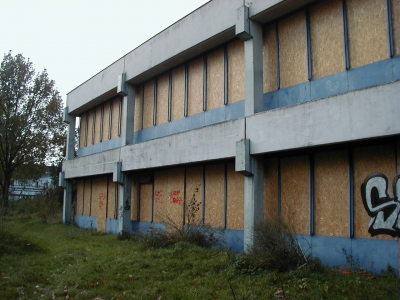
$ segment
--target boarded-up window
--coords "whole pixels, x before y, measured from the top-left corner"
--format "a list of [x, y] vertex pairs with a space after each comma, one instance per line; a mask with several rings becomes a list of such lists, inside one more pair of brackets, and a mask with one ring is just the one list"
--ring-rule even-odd
[[278, 26], [279, 34], [279, 48], [280, 70], [280, 79], [281, 87], [286, 87], [307, 81], [308, 77], [307, 72], [307, 59], [306, 36], [306, 23], [305, 12], [303, 11], [294, 15], [279, 22]]
[[227, 211], [226, 228], [232, 229], [243, 230], [244, 214], [244, 180], [243, 176], [235, 171], [235, 164], [230, 162], [227, 166]]
[[87, 127], [87, 116], [86, 114], [82, 114], [80, 117], [80, 134], [79, 147], [85, 147], [86, 145]]
[[227, 45], [228, 65], [228, 103], [233, 103], [244, 99], [244, 84], [245, 80], [244, 75], [244, 43], [242, 40], [238, 40]]
[[184, 111], [185, 89], [185, 65], [175, 69], [171, 72], [172, 80], [172, 89], [171, 110], [171, 120], [175, 120], [184, 117]]
[[[199, 204], [199, 210], [197, 211], [192, 210], [194, 213], [191, 219], [195, 224], [200, 224], [202, 219], [202, 210], [201, 208], [204, 203], [202, 198], [203, 182], [203, 166], [197, 167], [191, 167], [186, 169], [186, 195], [185, 193], [186, 203], [187, 203], [193, 198], [193, 203]], [[189, 223], [187, 217], [188, 212], [185, 212], [185, 224]]]
[[144, 85], [144, 91], [143, 112], [143, 128], [153, 127], [153, 122], [154, 102], [154, 80], [152, 80]]
[[343, 25], [341, 0], [337, 0], [333, 1], [326, 1], [318, 5], [314, 6], [310, 9], [310, 28], [311, 38], [312, 60], [312, 65], [313, 77], [317, 78], [340, 72], [344, 70], [344, 66]]
[[353, 68], [381, 60], [388, 57], [387, 21], [386, 0], [365, 0], [361, 1], [357, 0], [346, 0], [347, 9], [349, 44], [350, 66]]
[[97, 231], [105, 232], [106, 228], [106, 221], [107, 199], [107, 177], [103, 177], [95, 178], [92, 182], [92, 215], [97, 217]]
[[394, 50], [394, 54], [396, 55], [400, 55], [400, 1], [396, 0], [392, 0], [391, 2], [392, 6], [392, 24], [393, 30]]
[[111, 101], [112, 105], [112, 123], [111, 134], [111, 138], [114, 138], [119, 136], [121, 132], [121, 127], [120, 129], [121, 123], [121, 119], [120, 118], [122, 114], [122, 107], [121, 98], [116, 98]]
[[164, 74], [166, 75], [160, 76], [157, 80], [157, 103], [156, 120], [156, 124], [160, 124], [168, 122], [168, 105], [169, 83], [169, 74]]
[[332, 152], [317, 153], [315, 156], [314, 171], [315, 184], [314, 182], [315, 209], [314, 214], [315, 234], [329, 236], [347, 236], [349, 227], [348, 216], [349, 205], [348, 204], [348, 193], [349, 189], [348, 184], [348, 166], [347, 151], [336, 151]]
[[219, 107], [224, 105], [224, 50], [225, 49], [221, 48], [207, 55], [207, 110]]
[[276, 35], [276, 24], [273, 24], [263, 29], [263, 92], [266, 93], [277, 89], [277, 70]]
[[100, 106], [95, 109], [95, 117], [94, 136], [94, 143], [99, 143], [101, 140], [101, 134], [102, 116], [102, 107]]
[[134, 131], [138, 131], [142, 129], [142, 108], [143, 102], [142, 104], [143, 92], [143, 86], [138, 86], [135, 90], [135, 97], [134, 101], [135, 101], [134, 107], [135, 105], [134, 111], [135, 109], [134, 116]]
[[188, 115], [192, 115], [203, 111], [203, 71], [204, 59], [200, 58], [188, 64]]
[[[354, 149], [354, 208], [355, 236], [357, 237], [364, 238], [371, 237], [368, 231], [371, 218], [366, 211], [362, 202], [361, 193], [361, 186], [365, 179], [370, 175], [377, 172], [382, 173], [388, 178], [389, 183], [387, 189], [387, 193], [393, 197], [393, 190], [392, 183], [396, 175], [396, 159], [395, 144], [390, 144], [388, 145], [381, 145], [359, 148]], [[377, 235], [376, 238], [381, 239], [392, 239], [389, 235]]]
[[92, 190], [91, 181], [93, 180], [89, 179], [85, 179], [84, 182], [84, 193], [83, 197], [84, 201], [83, 211], [82, 215], [89, 216], [91, 216], [91, 203], [92, 199], [91, 188]]
[[276, 218], [278, 214], [278, 158], [270, 158], [265, 161], [264, 170], [264, 216], [267, 220], [271, 220]]
[[147, 222], [151, 222], [152, 220], [152, 206], [153, 198], [152, 196], [153, 188], [152, 184], [141, 184], [140, 187], [140, 221]]
[[309, 156], [299, 156], [297, 157], [293, 157], [281, 159], [281, 214], [284, 219], [288, 221], [294, 233], [299, 234], [309, 234]]
[[110, 137], [110, 131], [111, 117], [111, 113], [110, 102], [105, 102], [103, 105], [103, 119], [102, 136], [102, 140], [104, 141], [109, 139]]
[[204, 223], [213, 227], [221, 228], [225, 225], [223, 223], [224, 209], [224, 165], [214, 165], [206, 166], [205, 173], [205, 214]]
[[84, 180], [77, 180], [77, 191], [76, 202], [75, 206], [76, 206], [75, 210], [77, 215], [83, 215], [84, 197]]

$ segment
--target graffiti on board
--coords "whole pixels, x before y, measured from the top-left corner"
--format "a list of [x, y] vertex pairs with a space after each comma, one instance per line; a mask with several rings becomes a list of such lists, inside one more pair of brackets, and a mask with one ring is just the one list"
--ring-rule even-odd
[[400, 175], [395, 178], [393, 189], [394, 193], [392, 198], [388, 193], [388, 179], [383, 173], [374, 173], [367, 177], [361, 187], [362, 198], [363, 204], [368, 214], [371, 218], [368, 226], [368, 230], [371, 236], [382, 234], [386, 234], [395, 237], [400, 237], [400, 203], [399, 199], [400, 191]]

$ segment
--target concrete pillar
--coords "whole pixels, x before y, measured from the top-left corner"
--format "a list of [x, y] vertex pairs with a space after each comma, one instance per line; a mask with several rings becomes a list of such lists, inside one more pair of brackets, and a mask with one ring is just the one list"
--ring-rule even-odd
[[[244, 40], [245, 58], [245, 118], [263, 110], [263, 60], [262, 37], [262, 29], [261, 25], [249, 19], [251, 14], [250, 7], [243, 6], [238, 9], [238, 16], [236, 26], [236, 35], [240, 38]], [[254, 244], [254, 225], [263, 220], [263, 163], [262, 158], [251, 157], [250, 154], [251, 141], [246, 140], [238, 142], [241, 147], [237, 147], [236, 160], [241, 162], [242, 166], [237, 163], [236, 166], [240, 168], [240, 173], [244, 175], [244, 249], [246, 253]]]
[[131, 180], [130, 176], [125, 176], [122, 172], [122, 164], [123, 163], [119, 162], [115, 164], [113, 175], [113, 182], [118, 183], [119, 193], [119, 197], [118, 201], [119, 205], [118, 207], [119, 215], [118, 217], [119, 221], [119, 227], [118, 231], [120, 232], [125, 231], [130, 233], [130, 220], [131, 198], [130, 200], [131, 192]]
[[[63, 224], [71, 224], [71, 209], [73, 194], [73, 186], [72, 181], [64, 179], [64, 174], [62, 171], [60, 174], [60, 181], [59, 185], [64, 187], [63, 208]], [[76, 116], [70, 115], [68, 109], [68, 105], [65, 109], [64, 114], [63, 121], [68, 124], [67, 134], [66, 155], [66, 160], [75, 158], [75, 136]]]
[[123, 111], [121, 122], [122, 120], [121, 128], [122, 146], [128, 145], [133, 143], [133, 129], [134, 107], [135, 87], [129, 84], [126, 84], [126, 94], [123, 99], [123, 107], [122, 111]]

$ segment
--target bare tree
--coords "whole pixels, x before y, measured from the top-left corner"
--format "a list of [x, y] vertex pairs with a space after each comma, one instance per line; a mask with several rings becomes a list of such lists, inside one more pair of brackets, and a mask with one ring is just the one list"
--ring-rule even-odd
[[62, 100], [55, 86], [55, 82], [49, 79], [46, 68], [40, 73], [36, 73], [31, 62], [20, 53], [13, 57], [11, 51], [4, 55], [0, 68], [0, 176], [1, 202], [4, 207], [8, 207], [10, 185], [13, 176], [33, 179], [39, 172], [37, 170], [47, 162], [51, 161], [51, 157], [60, 157], [65, 139], [65, 131], [62, 121]]

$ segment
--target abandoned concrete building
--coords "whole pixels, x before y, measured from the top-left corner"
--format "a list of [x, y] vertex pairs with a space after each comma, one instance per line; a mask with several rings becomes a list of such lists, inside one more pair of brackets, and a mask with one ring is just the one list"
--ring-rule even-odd
[[[338, 266], [346, 264], [345, 252], [359, 259], [361, 265], [367, 269], [373, 264], [376, 270], [386, 269], [388, 264], [399, 271], [400, 202], [398, 198], [400, 193], [400, 2], [396, 0], [267, 0], [213, 0], [181, 19], [83, 83], [68, 94], [64, 120], [68, 123], [67, 158], [64, 162], [59, 184], [64, 187], [64, 223], [71, 223], [71, 214], [78, 226], [114, 233], [144, 230], [150, 225], [165, 228], [167, 219], [185, 226], [185, 204], [197, 188], [196, 200], [202, 205], [196, 217], [199, 222], [223, 229], [225, 246], [241, 252], [253, 244], [253, 224], [279, 215], [290, 223], [301, 243], [312, 245], [311, 252], [325, 263]], [[80, 122], [78, 157], [74, 157], [75, 127]]]

